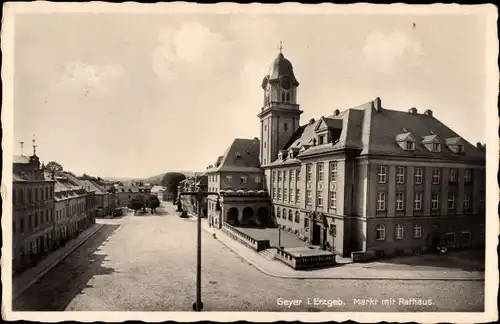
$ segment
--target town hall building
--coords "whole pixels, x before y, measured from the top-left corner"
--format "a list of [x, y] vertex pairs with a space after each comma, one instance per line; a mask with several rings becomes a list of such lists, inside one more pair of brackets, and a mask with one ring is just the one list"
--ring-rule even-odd
[[346, 110], [335, 110], [324, 116], [301, 123], [300, 117], [302, 113], [297, 98], [299, 84], [290, 61], [280, 52], [261, 83], [264, 95], [263, 104], [258, 115], [260, 123], [260, 138], [248, 139], [235, 139], [228, 149], [207, 168], [208, 191], [220, 192], [222, 212], [215, 211], [216, 197], [208, 197], [208, 216], [220, 224], [226, 222], [232, 225], [268, 225], [273, 223], [315, 245], [342, 255], [349, 255], [353, 252], [370, 255], [416, 254], [437, 246], [468, 247], [484, 245], [485, 201], [485, 144], [472, 145], [436, 118], [430, 109], [420, 112], [415, 108], [402, 111], [387, 109], [379, 98]]

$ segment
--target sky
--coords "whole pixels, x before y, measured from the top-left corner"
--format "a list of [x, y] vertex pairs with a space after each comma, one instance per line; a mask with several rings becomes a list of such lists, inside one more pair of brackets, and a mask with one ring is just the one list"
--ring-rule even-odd
[[225, 151], [234, 138], [252, 138], [260, 135], [258, 115], [263, 102], [261, 83], [277, 53], [281, 39], [285, 57], [291, 61], [298, 81], [298, 102], [304, 112], [301, 117], [302, 125], [310, 119], [332, 114], [335, 109], [344, 110], [380, 97], [385, 108], [405, 111], [414, 106], [421, 112], [430, 108], [436, 117], [473, 144], [486, 141], [485, 61], [486, 41], [484, 19], [477, 15], [392, 15], [208, 14], [159, 13], [155, 14], [99, 13], [62, 13], [58, 14], [18, 14], [15, 21], [14, 66], [14, 154], [20, 154], [20, 141], [24, 141], [24, 153], [32, 152], [31, 139], [36, 135], [37, 153], [44, 162], [56, 160], [70, 171], [104, 177], [145, 177], [176, 170], [202, 171]]

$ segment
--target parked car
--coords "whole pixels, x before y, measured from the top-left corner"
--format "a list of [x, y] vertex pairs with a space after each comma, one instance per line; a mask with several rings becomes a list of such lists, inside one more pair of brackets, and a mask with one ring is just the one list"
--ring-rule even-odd
[[122, 216], [124, 215], [123, 210], [122, 208], [115, 208], [112, 213], [113, 216]]

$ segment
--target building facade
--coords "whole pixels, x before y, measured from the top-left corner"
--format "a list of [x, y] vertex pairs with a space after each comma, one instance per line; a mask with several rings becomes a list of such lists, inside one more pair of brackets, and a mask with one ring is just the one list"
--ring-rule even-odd
[[128, 207], [131, 200], [135, 198], [146, 199], [151, 193], [151, 188], [144, 186], [137, 186], [133, 185], [131, 186], [114, 186], [115, 190], [116, 200], [117, 207]]
[[76, 236], [92, 224], [88, 221], [90, 214], [87, 205], [88, 203], [89, 189], [84, 187], [83, 182], [72, 176], [63, 172], [59, 172], [56, 174], [50, 174], [47, 176], [56, 181], [54, 198], [55, 216], [55, 242], [56, 246], [61, 246]]
[[219, 192], [220, 196], [221, 211], [216, 211], [217, 196], [209, 196], [207, 205], [209, 222], [215, 226], [221, 227], [223, 222], [238, 226], [268, 226], [273, 225], [270, 216], [270, 205], [269, 196], [263, 183], [264, 173], [260, 166], [259, 154], [260, 142], [258, 138], [252, 139], [235, 139], [222, 155], [217, 158], [214, 164], [208, 166], [206, 171], [207, 179], [207, 188], [209, 192]]
[[14, 156], [13, 170], [12, 209], [13, 246], [12, 257], [13, 273], [18, 273], [29, 267], [34, 265], [54, 248], [53, 242], [54, 232], [54, 189], [55, 181], [45, 179], [40, 164], [39, 159], [34, 152], [32, 157], [18, 156]]
[[387, 109], [379, 97], [362, 105], [341, 111], [335, 108], [330, 114], [301, 124], [300, 117], [302, 113], [297, 99], [299, 83], [289, 60], [280, 52], [262, 81], [263, 104], [258, 115], [260, 123], [260, 139], [236, 139], [223, 155], [207, 168], [208, 191], [217, 191], [222, 195], [221, 212], [215, 210], [216, 197], [208, 197], [208, 218], [237, 225], [258, 224], [267, 220], [297, 235], [311, 244], [348, 256], [353, 252], [369, 255], [384, 255], [418, 253], [441, 246], [452, 248], [484, 246], [485, 201], [485, 145], [472, 145], [435, 117], [430, 109], [422, 113], [413, 108], [403, 111]]
[[296, 233], [309, 242], [345, 255], [356, 252], [378, 255], [417, 253], [440, 246], [457, 247], [481, 246], [484, 242], [485, 203], [485, 146], [470, 144], [433, 116], [431, 109], [419, 114], [414, 107], [406, 112], [386, 109], [379, 98], [357, 107], [341, 111], [335, 110], [332, 115], [309, 120], [307, 124], [299, 126], [301, 112], [296, 101], [298, 85], [290, 62], [280, 53], [263, 82], [264, 104], [259, 115], [261, 122], [261, 155], [267, 188], [272, 197], [274, 214], [280, 226]]

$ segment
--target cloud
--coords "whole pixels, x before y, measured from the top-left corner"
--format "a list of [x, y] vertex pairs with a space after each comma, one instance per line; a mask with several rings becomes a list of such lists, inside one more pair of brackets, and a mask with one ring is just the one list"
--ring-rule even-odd
[[409, 64], [419, 64], [421, 56], [423, 55], [420, 44], [414, 40], [407, 34], [400, 31], [394, 31], [390, 33], [384, 33], [376, 31], [369, 34], [366, 39], [365, 45], [363, 49], [363, 53], [366, 63], [377, 69], [381, 72], [387, 73], [391, 73], [395, 71], [400, 63]]
[[104, 65], [102, 66], [90, 64], [80, 61], [74, 61], [65, 65], [63, 74], [57, 86], [60, 87], [92, 90], [100, 92], [106, 92], [122, 78], [124, 74], [124, 70], [122, 66], [118, 65]]
[[188, 70], [197, 74], [214, 73], [226, 73], [229, 69], [231, 58], [231, 49], [233, 44], [226, 39], [223, 35], [212, 31], [203, 25], [197, 22], [186, 22], [178, 29], [174, 30], [168, 29], [164, 29], [159, 32], [158, 39], [159, 45], [153, 50], [152, 57], [152, 67], [154, 72], [162, 79], [169, 81], [174, 77]]

